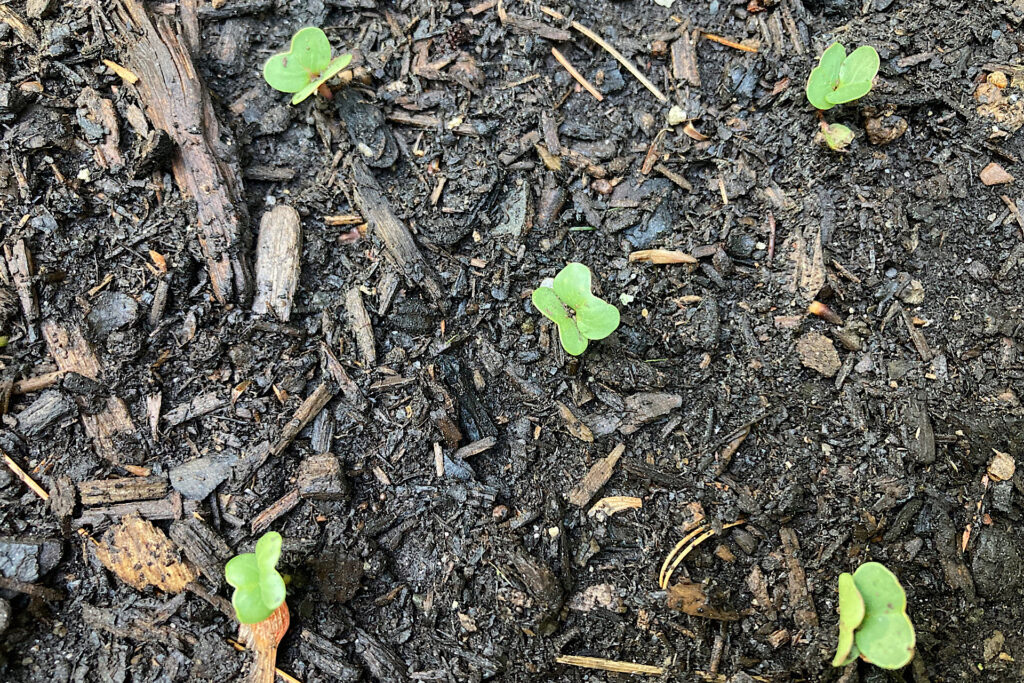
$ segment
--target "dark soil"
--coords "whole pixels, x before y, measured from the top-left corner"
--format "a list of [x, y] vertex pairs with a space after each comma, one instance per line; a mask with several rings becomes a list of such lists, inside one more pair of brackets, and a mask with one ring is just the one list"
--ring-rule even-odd
[[[146, 118], [136, 90], [101, 61], [124, 63], [103, 2], [15, 1], [3, 6], [28, 28], [0, 24], [0, 212], [9, 269], [20, 239], [34, 257], [40, 320], [27, 316], [5, 271], [3, 385], [57, 369], [39, 321], [82, 330], [101, 361], [100, 381], [69, 374], [45, 391], [12, 395], [0, 435], [1, 449], [63, 503], [47, 506], [6, 468], [0, 468], [0, 574], [32, 585], [4, 591], [3, 679], [13, 681], [235, 680], [249, 660], [226, 643], [238, 627], [207, 599], [131, 588], [100, 564], [93, 541], [136, 504], [109, 512], [75, 499], [85, 481], [143, 474], [170, 479], [172, 506], [141, 507], [160, 529], [197, 517], [237, 553], [252, 548], [252, 520], [295, 489], [301, 463], [322, 450], [338, 456], [351, 491], [339, 501], [304, 498], [269, 525], [284, 535], [292, 623], [277, 666], [302, 681], [619, 681], [618, 676], [556, 664], [557, 655], [585, 655], [666, 667], [662, 680], [1019, 680], [1024, 676], [1022, 476], [999, 482], [985, 473], [995, 452], [1024, 456], [1024, 231], [1017, 183], [985, 186], [978, 175], [991, 162], [1020, 177], [1022, 5], [1018, 0], [761, 0], [756, 14], [743, 1], [600, 1], [556, 8], [599, 33], [640, 67], [672, 101], [663, 104], [603, 50], [527, 1], [472, 14], [468, 3], [422, 0], [227, 0], [219, 10], [202, 1], [200, 48], [194, 57], [241, 166], [252, 239], [266, 210], [285, 203], [302, 215], [301, 279], [288, 323], [213, 300], [192, 198], [183, 196], [170, 173], [173, 155], [148, 152], [131, 121]], [[901, 578], [917, 633], [917, 658], [904, 672], [887, 674], [865, 663], [833, 670], [837, 576], [868, 560], [882, 561]], [[599, 294], [622, 309], [621, 328], [577, 360], [563, 354], [552, 327], [530, 305], [529, 292], [570, 260], [590, 266]], [[819, 123], [802, 90], [818, 54], [833, 40], [877, 47], [883, 67], [868, 97], [824, 114], [858, 133], [847, 153], [835, 154], [814, 139]], [[260, 79], [261, 63], [303, 25], [323, 26], [337, 49], [355, 52], [356, 82], [294, 107]], [[323, 217], [355, 214], [351, 158], [364, 158], [443, 286], [440, 303], [399, 270], [373, 227], [361, 237]], [[657, 579], [663, 559], [685, 533], [696, 502], [713, 526], [747, 520], [698, 546], [674, 575], [703, 583], [713, 606], [740, 618], [722, 622], [669, 609]], [[304, 399], [333, 378], [331, 352], [359, 388], [339, 392], [288, 448], [259, 466], [256, 447], [276, 440]], [[567, 501], [573, 486], [620, 441], [626, 452], [597, 496], [639, 496], [644, 506], [605, 518]], [[137, 431], [118, 437], [114, 465], [82, 428], [113, 396], [124, 400]], [[697, 29], [759, 45], [755, 54], [697, 38], [699, 85], [673, 72], [672, 46]], [[112, 134], [89, 116], [89, 91], [115, 108], [121, 160], [101, 166], [95, 152]], [[366, 363], [345, 307], [357, 287], [371, 319], [376, 363]], [[632, 250], [677, 249], [700, 257], [690, 266], [628, 262]], [[1011, 80], [994, 111], [980, 111], [974, 92], [996, 70]], [[560, 171], [548, 171], [533, 144], [547, 144], [541, 117], [551, 117], [562, 153]], [[600, 103], [580, 88], [550, 54], [553, 44], [605, 94]], [[659, 134], [661, 162], [692, 185], [692, 192], [641, 166]], [[875, 145], [864, 134], [872, 107], [886, 129], [908, 127], [895, 141]], [[571, 39], [552, 44], [515, 16], [567, 31]], [[559, 401], [590, 426], [593, 443], [573, 436]], [[671, 104], [678, 104], [698, 135], [664, 123]], [[673, 407], [660, 415], [636, 415], [651, 393]], [[489, 437], [497, 444], [463, 461], [456, 449]], [[163, 314], [151, 315], [162, 277], [171, 285]], [[729, 460], [722, 455], [738, 428], [751, 431]], [[840, 320], [805, 313], [811, 299], [825, 303]], [[199, 396], [213, 409], [189, 420], [188, 405]], [[151, 397], [160, 397], [157, 438], [149, 428]], [[199, 585], [229, 598], [215, 571]], [[161, 277], [149, 251], [167, 260]]]

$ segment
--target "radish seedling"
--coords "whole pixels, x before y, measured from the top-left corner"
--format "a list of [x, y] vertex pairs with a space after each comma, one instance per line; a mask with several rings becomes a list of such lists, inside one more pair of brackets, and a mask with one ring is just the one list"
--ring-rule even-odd
[[240, 554], [229, 560], [225, 567], [225, 576], [228, 583], [235, 588], [232, 601], [239, 622], [243, 624], [254, 624], [262, 621], [271, 615], [284, 602], [286, 594], [285, 582], [276, 567], [281, 552], [282, 538], [279, 533], [271, 531], [263, 535], [257, 542], [254, 553], [246, 553]]
[[837, 651], [832, 663], [836, 667], [847, 665], [859, 656], [866, 661], [884, 669], [901, 669], [913, 659], [916, 638], [912, 623], [906, 612], [906, 595], [896, 576], [879, 562], [869, 562], [861, 565], [853, 574], [844, 573], [839, 576], [839, 634]]
[[264, 78], [273, 89], [288, 93], [294, 93], [291, 104], [297, 104], [303, 101], [349, 64], [352, 58], [351, 54], [340, 55], [332, 60], [330, 43], [325, 33], [318, 27], [305, 27], [297, 32], [292, 39], [289, 51], [272, 56], [265, 64], [263, 71]]
[[592, 276], [588, 267], [580, 263], [568, 263], [553, 279], [552, 286], [541, 286], [535, 289], [532, 296], [533, 305], [544, 315], [557, 325], [561, 344], [567, 353], [578, 357], [585, 351], [590, 340], [599, 340], [609, 336], [620, 324], [620, 315], [618, 309], [591, 293]]
[[819, 61], [819, 65], [811, 71], [806, 88], [806, 95], [811, 104], [820, 110], [827, 110], [836, 105], [859, 99], [869, 92], [879, 68], [880, 62], [877, 51], [872, 46], [861, 46], [847, 56], [845, 47], [837, 42], [826, 49]]

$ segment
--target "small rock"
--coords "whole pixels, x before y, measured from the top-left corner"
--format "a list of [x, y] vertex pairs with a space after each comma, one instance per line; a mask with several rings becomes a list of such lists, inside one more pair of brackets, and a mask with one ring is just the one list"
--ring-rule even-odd
[[980, 179], [984, 185], [989, 186], [1001, 184], [1005, 184], [1013, 182], [1015, 178], [1010, 174], [1000, 165], [993, 162], [986, 166], [980, 173]]
[[803, 365], [814, 370], [827, 377], [833, 377], [838, 372], [842, 365], [837, 352], [831, 340], [820, 333], [812, 332], [801, 337], [797, 342], [797, 351]]
[[983, 656], [986, 661], [992, 661], [1002, 652], [1005, 641], [1005, 637], [1001, 631], [995, 630], [990, 638], [986, 638], [983, 644]]
[[127, 328], [134, 324], [138, 318], [139, 312], [139, 305], [132, 297], [120, 292], [104, 291], [97, 297], [94, 306], [87, 316], [86, 321], [93, 335], [104, 340], [111, 332]]
[[688, 119], [685, 111], [677, 105], [673, 105], [669, 111], [667, 117], [667, 121], [670, 126], [674, 126], [684, 122]]
[[35, 582], [55, 567], [61, 558], [63, 548], [60, 540], [49, 540], [34, 538], [22, 538], [0, 537], [0, 576], [30, 583]]
[[912, 279], [908, 285], [898, 292], [900, 300], [909, 305], [920, 305], [924, 300], [924, 288], [922, 283], [918, 280]]
[[1015, 461], [1013, 457], [1006, 453], [993, 449], [995, 454], [988, 464], [988, 473], [991, 478], [996, 481], [1007, 481], [1011, 479], [1015, 472]]
[[1008, 87], [1008, 79], [1006, 74], [1001, 71], [996, 71], [989, 74], [986, 78], [987, 82], [1001, 89]]
[[186, 462], [171, 469], [169, 475], [171, 486], [184, 497], [191, 500], [201, 500], [206, 498], [231, 474], [232, 466], [238, 458], [231, 456], [218, 455], [204, 457]]

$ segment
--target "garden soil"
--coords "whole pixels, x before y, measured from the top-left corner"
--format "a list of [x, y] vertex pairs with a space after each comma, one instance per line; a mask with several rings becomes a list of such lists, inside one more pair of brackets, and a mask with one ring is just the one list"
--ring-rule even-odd
[[[244, 681], [252, 654], [239, 650], [221, 565], [269, 528], [283, 534], [290, 623], [276, 666], [299, 681], [612, 681], [644, 678], [576, 665], [580, 656], [648, 667], [648, 681], [1010, 681], [1024, 678], [1024, 478], [1024, 230], [1022, 180], [1024, 4], [1017, 0], [608, 0], [558, 4], [400, 0], [232, 0], [145, 4], [150, 18], [190, 47], [194, 71], [153, 68], [131, 51], [140, 26], [117, 19], [132, 2], [15, 0], [0, 6], [0, 199], [3, 248], [0, 503], [2, 679], [9, 681]], [[838, 576], [869, 560], [884, 562], [904, 585], [917, 637], [915, 659], [900, 673], [861, 663], [833, 669]], [[208, 217], [220, 183], [188, 185], [184, 158], [210, 123], [177, 130], [145, 95], [158, 82], [200, 84], [220, 127], [214, 138], [223, 182], [236, 176], [238, 233], [222, 244]], [[531, 290], [573, 260], [593, 270], [595, 292], [621, 309], [621, 327], [577, 359], [562, 352], [555, 328], [530, 306]], [[336, 50], [354, 52], [354, 71], [297, 107], [261, 80], [261, 64], [304, 25], [322, 26]], [[874, 89], [860, 101], [817, 114], [802, 89], [818, 55], [833, 41], [876, 47], [882, 64]], [[298, 257], [296, 288], [251, 276], [274, 294], [254, 310], [248, 290], [262, 222], [269, 242], [262, 266], [279, 275]], [[849, 125], [856, 140], [836, 153], [816, 139], [821, 121]], [[661, 586], [662, 562], [694, 528], [707, 530]], [[576, 25], [593, 31], [651, 80], [650, 89]], [[239, 277], [225, 290], [210, 284], [224, 253]], [[554, 47], [602, 97], [597, 100], [555, 58]], [[674, 251], [680, 263], [651, 263], [636, 251]], [[112, 548], [127, 536], [143, 547]]]

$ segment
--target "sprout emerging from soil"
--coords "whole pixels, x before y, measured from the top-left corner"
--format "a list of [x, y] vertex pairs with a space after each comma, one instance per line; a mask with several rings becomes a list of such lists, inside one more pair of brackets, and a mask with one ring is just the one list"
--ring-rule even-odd
[[330, 43], [325, 33], [318, 27], [305, 27], [297, 32], [292, 39], [289, 51], [272, 56], [265, 64], [263, 71], [264, 78], [273, 89], [288, 93], [294, 93], [291, 103], [295, 105], [303, 101], [349, 64], [352, 58], [351, 54], [340, 55], [332, 60]]
[[832, 663], [836, 667], [845, 666], [858, 657], [881, 668], [895, 670], [906, 666], [913, 658], [916, 638], [912, 622], [906, 612], [906, 595], [896, 576], [879, 562], [869, 562], [860, 566], [853, 574], [844, 573], [839, 576], [839, 634], [837, 651]]
[[842, 124], [837, 123], [829, 124], [821, 121], [820, 128], [821, 136], [826, 144], [834, 151], [842, 151], [854, 140], [854, 132], [848, 127]]
[[877, 51], [872, 46], [861, 46], [847, 56], [845, 47], [838, 42], [831, 45], [822, 55], [817, 66], [811, 71], [806, 88], [807, 99], [819, 110], [827, 110], [838, 104], [842, 104], [859, 99], [869, 92], [879, 68], [880, 62]]
[[228, 583], [235, 588], [232, 601], [239, 622], [245, 624], [253, 624], [261, 622], [271, 615], [284, 602], [286, 594], [285, 582], [276, 567], [281, 552], [282, 538], [279, 533], [271, 531], [263, 535], [257, 542], [254, 553], [240, 554], [228, 561], [225, 567], [225, 576]]
[[609, 336], [620, 324], [620, 315], [618, 309], [591, 293], [592, 276], [588, 267], [580, 263], [568, 263], [553, 279], [552, 286], [541, 286], [534, 290], [532, 297], [533, 306], [558, 326], [560, 342], [567, 353], [579, 357], [586, 349], [590, 340], [599, 340]]

